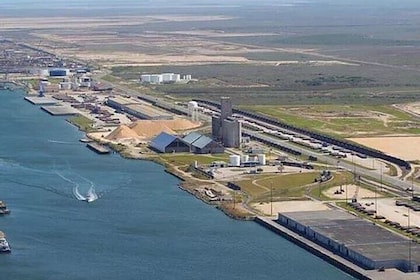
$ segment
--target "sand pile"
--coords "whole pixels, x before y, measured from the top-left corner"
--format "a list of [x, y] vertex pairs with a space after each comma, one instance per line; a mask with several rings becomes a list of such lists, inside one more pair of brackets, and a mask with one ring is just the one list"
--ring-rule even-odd
[[179, 130], [186, 130], [196, 128], [200, 126], [201, 124], [198, 122], [193, 122], [189, 120], [185, 119], [176, 119], [172, 120], [166, 120], [158, 121], [164, 124], [171, 129], [176, 131]]
[[169, 134], [175, 134], [175, 131], [170, 128], [160, 121], [144, 120], [140, 120], [133, 123], [129, 126], [139, 137], [148, 138], [153, 137], [161, 133], [161, 132], [165, 132]]
[[137, 139], [151, 138], [156, 136], [162, 132], [165, 132], [169, 134], [176, 134], [176, 131], [180, 131], [195, 128], [200, 126], [200, 123], [196, 122], [196, 123], [190, 121], [186, 119], [177, 119], [173, 120], [139, 120], [134, 122], [128, 126], [124, 125], [121, 125], [113, 131], [107, 136], [105, 138], [109, 140], [132, 139], [134, 138]]
[[118, 127], [107, 136], [105, 138], [109, 140], [115, 140], [133, 138], [139, 138], [139, 135], [133, 130], [127, 126], [125, 125], [121, 125]]

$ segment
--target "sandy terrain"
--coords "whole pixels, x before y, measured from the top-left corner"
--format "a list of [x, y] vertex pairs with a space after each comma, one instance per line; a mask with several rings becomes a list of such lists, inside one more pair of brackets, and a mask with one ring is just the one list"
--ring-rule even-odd
[[415, 116], [420, 117], [420, 102], [416, 102], [414, 103], [402, 104], [398, 104], [394, 105], [395, 107], [407, 112]]
[[[284, 201], [282, 202], [273, 202], [272, 206], [273, 208], [273, 216], [277, 216], [277, 213], [282, 212], [306, 211], [308, 211], [331, 210], [325, 203], [314, 201]], [[266, 215], [271, 215], [271, 203], [264, 203], [262, 204], [254, 204], [251, 206]]]
[[[339, 185], [338, 187], [333, 187], [325, 191], [323, 191], [323, 194], [328, 197], [334, 199], [345, 199], [347, 198], [349, 200], [354, 197], [358, 199], [370, 198], [374, 198], [375, 197], [375, 193], [374, 192], [367, 189], [361, 188], [360, 187], [357, 191], [357, 186], [353, 184], [349, 184], [347, 185], [343, 185], [342, 188], [344, 192], [340, 194], [334, 194], [335, 191], [340, 189]], [[347, 194], [346, 196], [346, 192], [347, 190]], [[379, 195], [376, 197], [380, 197]]]
[[75, 28], [83, 29], [91, 27], [95, 28], [99, 27], [114, 26], [123, 26], [145, 24], [151, 22], [181, 22], [226, 20], [231, 19], [231, 17], [221, 16], [188, 16], [166, 15], [157, 15], [155, 16], [131, 16], [109, 17], [103, 17], [99, 18], [95, 17], [90, 18], [76, 17], [49, 17], [41, 18], [43, 17], [25, 18], [2, 18], [2, 23], [0, 30], [9, 29], [41, 29], [50, 28], [57, 29], [68, 28], [66, 29]]
[[[137, 32], [134, 27], [151, 23], [157, 23], [209, 21], [222, 21], [232, 19], [225, 16], [196, 16], [154, 15], [152, 16], [127, 16], [96, 18], [57, 17], [47, 18], [3, 18], [0, 30], [19, 30], [30, 29], [31, 35], [36, 37], [32, 43], [35, 46], [62, 56], [68, 56], [77, 57], [83, 60], [92, 61], [108, 66], [146, 66], [171, 64], [172, 65], [194, 65], [218, 63], [243, 63], [277, 65], [302, 64], [312, 66], [339, 65], [357, 65], [357, 64], [341, 61], [337, 58], [321, 57], [321, 60], [301, 61], [273, 61], [249, 60], [243, 55], [251, 52], [312, 53], [313, 49], [289, 49], [285, 48], [277, 49], [216, 41], [213, 37], [268, 36], [278, 35], [278, 33], [231, 33], [218, 30], [183, 30], [171, 32], [161, 32], [149, 31]], [[134, 29], [131, 33], [119, 34], [118, 28]]]
[[353, 141], [360, 144], [379, 150], [387, 154], [399, 157], [405, 160], [420, 160], [420, 136], [418, 137], [382, 137], [360, 138], [350, 138], [349, 140]]
[[157, 135], [162, 132], [165, 132], [171, 134], [176, 134], [176, 131], [183, 131], [199, 127], [202, 123], [195, 123], [185, 119], [176, 119], [172, 120], [139, 120], [134, 122], [129, 125], [120, 125], [103, 138], [110, 140], [117, 141], [131, 139], [131, 140], [148, 139]]

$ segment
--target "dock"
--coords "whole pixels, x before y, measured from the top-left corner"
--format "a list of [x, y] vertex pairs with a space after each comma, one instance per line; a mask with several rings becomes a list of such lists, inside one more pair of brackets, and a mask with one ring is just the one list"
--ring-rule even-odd
[[55, 99], [47, 97], [31, 96], [27, 96], [23, 98], [25, 99], [25, 100], [35, 105], [55, 105], [59, 102]]
[[75, 109], [69, 106], [63, 105], [54, 105], [50, 106], [42, 106], [41, 109], [45, 111], [54, 116], [68, 116], [77, 115], [78, 113], [79, 112]]
[[99, 154], [108, 154], [112, 151], [110, 149], [103, 145], [99, 144], [95, 142], [91, 142], [93, 143], [88, 143], [86, 146], [90, 149], [94, 151]]
[[383, 272], [376, 270], [366, 270], [349, 261], [317, 244], [280, 224], [270, 219], [263, 217], [256, 217], [254, 221], [266, 228], [283, 237], [324, 260], [340, 269], [358, 279], [365, 280], [377, 280], [381, 279], [396, 280], [405, 280], [418, 279], [419, 275], [418, 273], [405, 273], [395, 269], [387, 269]]

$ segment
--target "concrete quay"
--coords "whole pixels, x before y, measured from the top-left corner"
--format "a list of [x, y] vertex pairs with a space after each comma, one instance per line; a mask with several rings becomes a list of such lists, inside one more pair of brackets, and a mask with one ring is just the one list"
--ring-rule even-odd
[[111, 152], [111, 150], [104, 146], [94, 142], [90, 143], [89, 142], [86, 146], [90, 149], [94, 151], [99, 154], [107, 154]]
[[59, 102], [55, 99], [47, 97], [31, 96], [28, 96], [24, 97], [25, 100], [35, 105], [54, 105], [58, 103]]
[[41, 109], [45, 111], [54, 116], [68, 116], [77, 115], [79, 112], [75, 109], [71, 107], [63, 105], [54, 105], [52, 106], [42, 106]]
[[256, 217], [255, 222], [292, 242], [315, 255], [319, 257], [340, 269], [358, 279], [365, 280], [378, 280], [382, 279], [393, 280], [411, 280], [420, 279], [420, 273], [405, 273], [395, 269], [388, 269], [382, 272], [375, 270], [366, 270], [339, 256], [319, 245], [305, 238], [270, 219], [262, 217]]

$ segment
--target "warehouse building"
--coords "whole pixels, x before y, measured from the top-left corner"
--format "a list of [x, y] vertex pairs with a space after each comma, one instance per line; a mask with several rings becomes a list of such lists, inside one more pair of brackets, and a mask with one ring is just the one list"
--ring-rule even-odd
[[209, 137], [200, 134], [195, 132], [193, 132], [185, 136], [182, 140], [190, 147], [190, 151], [194, 153], [200, 154], [204, 154], [211, 153], [211, 154], [222, 153], [224, 152], [224, 147]]
[[395, 268], [405, 272], [410, 271], [420, 271], [420, 245], [409, 240], [390, 231], [378, 226], [373, 223], [359, 218], [342, 211], [332, 210], [326, 210], [322, 211], [316, 211], [296, 212], [280, 213], [276, 222], [296, 232], [308, 239], [324, 247], [332, 252], [345, 258], [359, 266], [365, 269]]
[[182, 82], [185, 83], [189, 82], [191, 79], [191, 75], [183, 75], [182, 78], [180, 74], [172, 73], [163, 73], [161, 74], [144, 74], [140, 76], [140, 82], [144, 84], [160, 84], [162, 83], [166, 84]]
[[169, 134], [165, 132], [162, 132], [152, 140], [149, 146], [153, 149], [159, 152], [164, 153], [170, 153], [189, 152], [190, 150], [190, 146], [188, 145], [179, 138], [175, 136]]
[[155, 120], [169, 120], [173, 119], [173, 115], [172, 115], [149, 105], [144, 104], [135, 99], [117, 96], [115, 97], [109, 98], [106, 102], [107, 105], [117, 110], [125, 112], [136, 117], [140, 119]]

